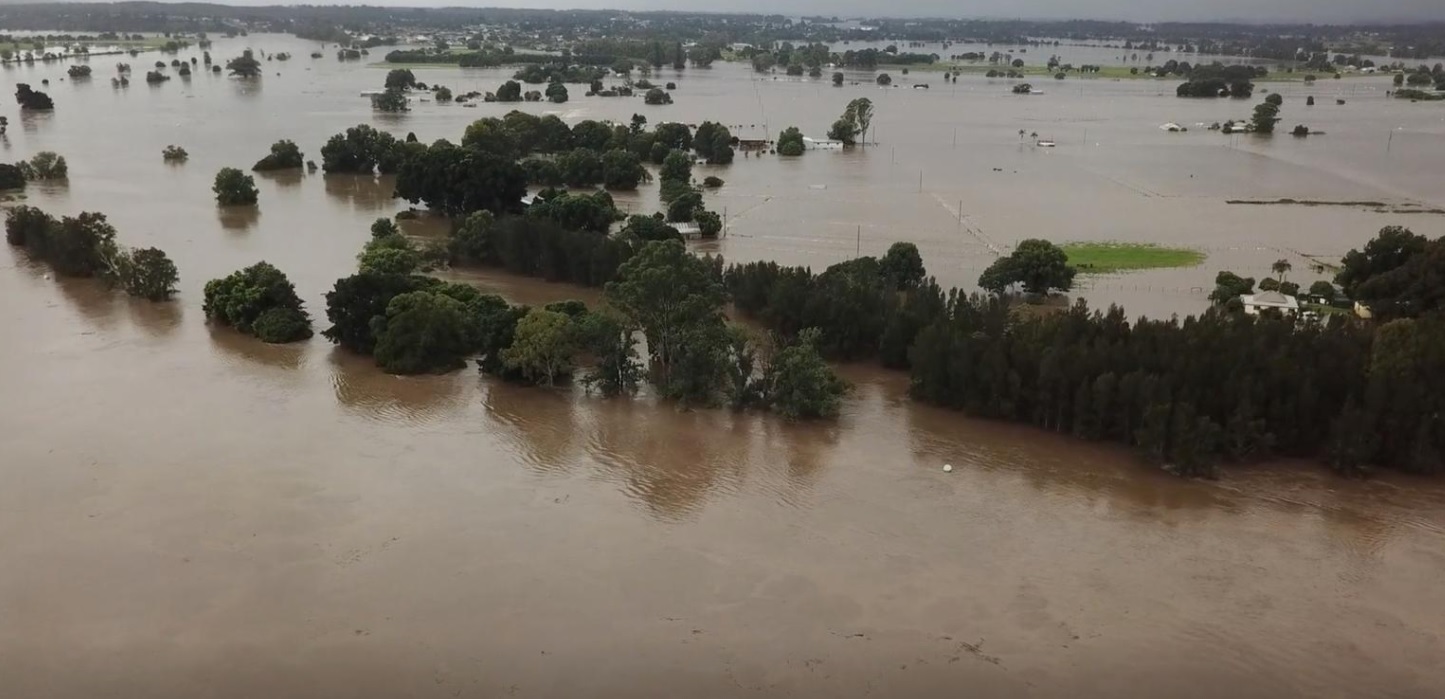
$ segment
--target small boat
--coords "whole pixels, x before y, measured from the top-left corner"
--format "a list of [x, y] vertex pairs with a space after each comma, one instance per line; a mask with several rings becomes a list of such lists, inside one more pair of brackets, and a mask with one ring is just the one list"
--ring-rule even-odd
[[1046, 148], [1052, 148], [1056, 146], [1055, 142], [1051, 140], [1040, 140], [1036, 142], [1036, 146]]

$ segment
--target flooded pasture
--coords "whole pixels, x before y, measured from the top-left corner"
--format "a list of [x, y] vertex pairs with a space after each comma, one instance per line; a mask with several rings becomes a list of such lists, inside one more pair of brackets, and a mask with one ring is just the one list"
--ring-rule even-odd
[[[203, 283], [264, 258], [284, 270], [324, 328], [324, 293], [353, 267], [371, 220], [403, 209], [385, 179], [299, 175], [257, 176], [261, 206], [251, 214], [217, 210], [209, 187], [220, 166], [248, 167], [277, 139], [292, 138], [311, 159], [328, 137], [358, 123], [456, 141], [469, 121], [518, 108], [568, 119], [718, 120], [760, 138], [793, 124], [818, 137], [854, 96], [876, 101], [875, 146], [792, 159], [765, 156], [696, 171], [728, 181], [707, 203], [728, 213], [727, 237], [697, 249], [818, 268], [910, 239], [941, 283], [970, 287], [996, 251], [1025, 238], [1159, 242], [1207, 251], [1202, 267], [1095, 278], [1080, 294], [1154, 316], [1199, 311], [1218, 268], [1262, 277], [1276, 258], [1292, 258], [1300, 282], [1309, 278], [1305, 254], [1334, 259], [1391, 223], [1445, 235], [1445, 216], [1348, 207], [1228, 205], [1228, 199], [1364, 200], [1444, 209], [1445, 108], [1386, 99], [1389, 77], [1278, 85], [1286, 128], [1304, 122], [1325, 137], [1232, 138], [1194, 125], [1247, 117], [1253, 102], [1176, 100], [1173, 81], [1049, 80], [1043, 96], [1012, 96], [1009, 82], [964, 75], [955, 85], [922, 70], [895, 79], [931, 89], [832, 88], [824, 79], [760, 79], [740, 64], [661, 75], [678, 83], [674, 106], [579, 96], [562, 105], [415, 105], [406, 116], [375, 116], [360, 92], [381, 85], [383, 68], [307, 57], [316, 44], [277, 35], [217, 40], [210, 53], [222, 61], [247, 47], [293, 54], [250, 83], [208, 74], [112, 90], [113, 60], [95, 58], [92, 81], [65, 80], [65, 64], [3, 67], [1, 94], [48, 77], [56, 112], [13, 116], [1, 160], [54, 149], [70, 161], [69, 183], [30, 187], [26, 202], [57, 214], [104, 211], [126, 245], [163, 247], [181, 269], [181, 295], [168, 305], [134, 301], [87, 280], [57, 280], [15, 248], [0, 255], [0, 696], [670, 697], [675, 696], [1434, 697], [1445, 687], [1445, 488], [1396, 476], [1351, 483], [1298, 463], [1231, 471], [1220, 483], [1187, 482], [1145, 469], [1124, 451], [910, 403], [906, 375], [853, 365], [841, 369], [856, 388], [836, 424], [789, 424], [765, 415], [679, 410], [644, 397], [630, 402], [507, 385], [468, 371], [432, 377], [393, 378], [322, 340], [272, 347], [203, 322]], [[495, 273], [452, 273], [519, 303], [595, 297], [596, 292]], [[512, 71], [421, 68], [417, 77], [462, 92], [494, 90]], [[617, 198], [637, 212], [658, 208], [656, 184]], [[159, 151], [174, 142], [191, 152], [185, 165], [163, 164]], [[1054, 150], [1029, 146], [1019, 129], [1058, 141]]]

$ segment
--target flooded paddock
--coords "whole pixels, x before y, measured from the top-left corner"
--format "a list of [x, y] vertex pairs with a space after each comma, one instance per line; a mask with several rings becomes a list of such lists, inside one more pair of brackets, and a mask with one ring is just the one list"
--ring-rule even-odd
[[[515, 109], [589, 119], [741, 123], [740, 137], [771, 137], [790, 124], [819, 136], [855, 96], [876, 102], [874, 146], [786, 159], [768, 155], [695, 171], [727, 180], [707, 206], [729, 214], [726, 238], [697, 246], [735, 261], [766, 259], [818, 268], [909, 239], [942, 283], [970, 287], [996, 251], [1025, 238], [1159, 242], [1207, 251], [1203, 266], [1093, 279], [1079, 292], [1093, 304], [1123, 303], [1134, 315], [1199, 312], [1218, 268], [1261, 277], [1282, 256], [1306, 279], [1305, 254], [1334, 259], [1391, 223], [1445, 235], [1445, 215], [1379, 213], [1368, 207], [1228, 205], [1230, 199], [1350, 200], [1444, 208], [1445, 108], [1385, 99], [1388, 76], [1262, 86], [1285, 96], [1282, 127], [1304, 122], [1327, 136], [1229, 137], [1194, 125], [1247, 117], [1255, 101], [1177, 100], [1173, 81], [1049, 80], [1043, 96], [1012, 96], [1009, 81], [963, 75], [955, 85], [918, 70], [894, 83], [931, 82], [930, 90], [831, 87], [826, 80], [761, 78], [739, 64], [661, 74], [678, 83], [674, 106], [575, 95], [567, 104], [415, 105], [406, 116], [375, 116], [360, 91], [380, 86], [383, 68], [305, 57], [318, 45], [278, 35], [215, 40], [218, 61], [251, 47], [294, 55], [251, 83], [206, 74], [112, 90], [113, 60], [96, 58], [90, 83], [63, 82], [65, 63], [0, 68], [1, 93], [48, 76], [57, 111], [13, 117], [1, 160], [54, 149], [70, 161], [69, 184], [30, 187], [26, 202], [57, 214], [104, 211], [127, 245], [163, 247], [181, 269], [181, 293], [173, 304], [137, 302], [85, 280], [57, 280], [15, 248], [0, 249], [0, 696], [29, 697], [671, 697], [675, 696], [1432, 697], [1445, 685], [1445, 488], [1396, 476], [1352, 483], [1299, 463], [1233, 470], [1219, 483], [1188, 482], [1146, 469], [1125, 451], [910, 403], [904, 374], [845, 365], [854, 387], [836, 424], [790, 424], [765, 415], [680, 410], [647, 397], [613, 402], [573, 391], [519, 388], [464, 371], [438, 377], [393, 377], [319, 339], [273, 347], [203, 322], [203, 283], [264, 258], [284, 270], [324, 327], [324, 292], [353, 270], [370, 221], [404, 209], [383, 177], [257, 176], [261, 206], [249, 215], [218, 211], [209, 188], [219, 167], [249, 167], [278, 138], [294, 139], [311, 159], [328, 137], [360, 122], [425, 139], [458, 139], [469, 121]], [[450, 273], [524, 304], [595, 296], [595, 292], [492, 272]], [[417, 77], [462, 92], [494, 90], [512, 71], [423, 68]], [[636, 212], [658, 209], [656, 184], [617, 198]], [[189, 163], [167, 166], [159, 154], [168, 143], [187, 147]], [[1029, 146], [1019, 129], [1058, 141], [1053, 150]]]

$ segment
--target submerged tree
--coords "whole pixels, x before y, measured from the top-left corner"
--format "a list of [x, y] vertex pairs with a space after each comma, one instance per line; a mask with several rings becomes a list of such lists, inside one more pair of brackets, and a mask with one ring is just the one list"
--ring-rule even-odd
[[642, 366], [637, 360], [633, 326], [617, 313], [609, 311], [594, 311], [586, 314], [579, 322], [579, 332], [583, 349], [594, 358], [595, 363], [583, 380], [586, 385], [609, 397], [635, 392], [642, 377]]
[[280, 140], [272, 145], [269, 154], [257, 162], [253, 167], [253, 171], [272, 171], [286, 169], [298, 169], [304, 166], [304, 157], [296, 144], [289, 140]]
[[780, 133], [777, 142], [777, 150], [779, 155], [788, 156], [801, 156], [805, 151], [805, 143], [803, 134], [796, 126], [791, 126]]
[[33, 90], [28, 83], [17, 83], [15, 96], [17, 102], [22, 110], [35, 111], [44, 111], [53, 110], [54, 106], [52, 99], [45, 93]]
[[285, 343], [307, 339], [312, 335], [309, 316], [289, 279], [278, 269], [263, 261], [223, 278], [212, 280], [205, 285], [203, 310], [207, 318], [234, 328], [243, 333], [253, 335], [268, 343]]
[[62, 180], [68, 178], [68, 166], [65, 158], [51, 151], [40, 151], [30, 161], [18, 163], [18, 167], [27, 180]]
[[465, 357], [474, 351], [477, 340], [477, 325], [470, 319], [466, 305], [452, 296], [427, 290], [419, 290], [394, 296], [387, 305], [384, 316], [373, 323], [378, 329], [374, 353], [378, 365], [389, 373], [404, 374], [441, 373], [458, 369], [465, 365]]
[[378, 111], [390, 113], [399, 113], [409, 111], [408, 100], [405, 93], [401, 88], [389, 87], [381, 93], [372, 96], [371, 100], [373, 108]]
[[135, 250], [123, 250], [118, 253], [114, 266], [117, 283], [130, 295], [153, 301], [167, 301], [175, 292], [179, 277], [176, 266], [163, 251], [157, 248], [143, 248]]
[[515, 326], [513, 343], [500, 354], [505, 366], [533, 382], [551, 385], [560, 377], [571, 373], [578, 348], [578, 332], [573, 319], [564, 313], [533, 308]]
[[234, 76], [244, 78], [254, 78], [260, 76], [262, 69], [260, 62], [256, 60], [251, 50], [246, 48], [241, 56], [228, 60], [225, 68]]
[[416, 87], [417, 83], [416, 77], [410, 69], [392, 69], [387, 74], [385, 78], [384, 85], [385, 89], [398, 89], [402, 90]]
[[817, 329], [809, 328], [801, 332], [796, 341], [773, 357], [763, 379], [765, 400], [772, 410], [789, 419], [824, 418], [837, 416], [842, 398], [848, 390], [847, 383], [838, 378], [816, 348], [820, 334]]
[[1273, 133], [1275, 126], [1280, 120], [1278, 106], [1270, 102], [1265, 102], [1256, 106], [1251, 121], [1252, 130], [1256, 133], [1268, 134]]
[[235, 168], [222, 168], [217, 174], [212, 189], [216, 195], [217, 203], [222, 206], [253, 205], [257, 203], [258, 197], [258, 191], [252, 177]]
[[1001, 294], [1011, 285], [1017, 283], [1029, 294], [1046, 294], [1053, 290], [1066, 291], [1071, 290], [1076, 270], [1067, 264], [1067, 255], [1051, 242], [1039, 239], [1028, 239], [1020, 242], [1011, 255], [1001, 257], [989, 266], [980, 277], [978, 283], [980, 287], [997, 294]]

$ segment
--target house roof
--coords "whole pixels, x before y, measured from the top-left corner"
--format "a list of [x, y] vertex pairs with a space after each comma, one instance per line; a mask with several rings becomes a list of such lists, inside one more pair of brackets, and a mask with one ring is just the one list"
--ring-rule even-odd
[[1295, 297], [1286, 295], [1276, 291], [1266, 291], [1251, 295], [1242, 295], [1241, 300], [1245, 305], [1287, 308], [1298, 308], [1298, 302]]

